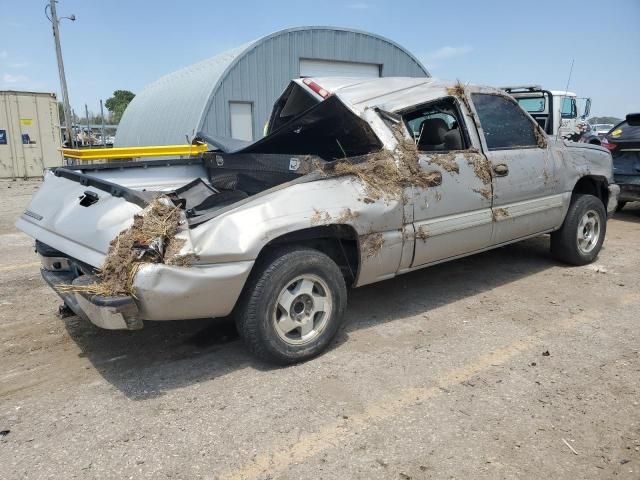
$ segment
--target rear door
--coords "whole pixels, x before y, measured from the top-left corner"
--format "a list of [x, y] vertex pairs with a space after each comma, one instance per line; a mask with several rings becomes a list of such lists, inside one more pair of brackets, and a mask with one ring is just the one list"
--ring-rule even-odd
[[483, 148], [491, 164], [493, 192], [493, 223], [492, 244], [499, 244], [550, 230], [557, 226], [561, 221], [563, 210], [563, 196], [559, 189], [559, 182], [555, 182], [558, 167], [555, 157], [548, 145], [548, 140], [540, 131], [530, 116], [525, 113], [512, 98], [499, 94], [478, 92], [471, 95], [480, 124], [479, 130]]
[[403, 119], [418, 148], [419, 166], [426, 172], [439, 172], [441, 177], [440, 185], [429, 187], [411, 186], [407, 192], [412, 201], [413, 209], [415, 247], [412, 268], [480, 250], [490, 245], [492, 229], [491, 200], [492, 196], [491, 181], [486, 158], [473, 147], [479, 145], [476, 131], [467, 129], [465, 119], [470, 119], [464, 106], [451, 96], [416, 107], [402, 113]]

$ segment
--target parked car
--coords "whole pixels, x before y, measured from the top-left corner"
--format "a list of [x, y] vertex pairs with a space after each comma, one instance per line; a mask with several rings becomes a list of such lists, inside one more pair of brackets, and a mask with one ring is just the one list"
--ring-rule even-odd
[[620, 186], [618, 209], [623, 209], [627, 202], [640, 201], [640, 113], [627, 115], [625, 120], [613, 127], [602, 140], [602, 145], [611, 151], [613, 158], [614, 181]]
[[591, 125], [591, 132], [600, 137], [604, 137], [608, 132], [614, 128], [614, 124], [595, 124]]
[[[273, 108], [266, 137], [249, 145], [201, 135], [213, 148], [198, 159], [60, 167], [46, 172], [45, 181], [17, 222], [17, 227], [34, 238], [43, 263], [42, 276], [77, 315], [107, 329], [141, 329], [143, 321], [189, 319], [232, 315], [248, 348], [262, 359], [282, 364], [304, 361], [325, 350], [342, 324], [347, 302], [347, 287], [359, 287], [418, 269], [550, 232], [552, 256], [575, 266], [595, 260], [605, 238], [607, 215], [617, 206], [618, 188], [613, 181], [611, 154], [604, 148], [549, 138], [513, 98], [494, 88], [445, 82], [429, 78], [307, 78], [292, 81]], [[145, 211], [158, 200], [179, 210], [180, 256], [192, 255], [190, 266], [162, 257], [163, 242], [154, 242], [154, 262], [138, 263], [127, 274], [131, 294], [114, 296], [91, 293], [86, 285], [96, 281], [97, 268], [121, 247], [119, 231], [136, 227]], [[133, 248], [143, 256], [153, 245], [137, 238]]]
[[597, 145], [601, 145], [604, 137], [614, 126], [613, 124], [598, 124], [590, 125], [586, 124], [589, 128], [588, 130], [584, 130], [578, 141], [582, 143], [587, 143]]

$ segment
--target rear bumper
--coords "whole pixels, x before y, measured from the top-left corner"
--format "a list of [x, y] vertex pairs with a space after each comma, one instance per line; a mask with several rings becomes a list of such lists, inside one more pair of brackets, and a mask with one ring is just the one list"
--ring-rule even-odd
[[76, 278], [76, 272], [70, 271], [54, 271], [43, 268], [41, 271], [43, 278], [49, 285], [62, 299], [67, 306], [77, 315], [84, 320], [92, 323], [101, 328], [114, 330], [119, 329], [126, 329], [133, 330], [142, 328], [143, 324], [138, 315], [138, 308], [133, 298], [129, 296], [111, 296], [91, 295], [86, 293], [65, 291], [61, 289], [61, 285], [84, 285], [95, 282], [96, 278], [87, 274]]
[[615, 181], [620, 187], [619, 201], [629, 202], [636, 201], [640, 201], [640, 175], [615, 175]]
[[180, 267], [161, 264], [147, 264], [138, 269], [133, 284], [134, 296], [105, 296], [65, 290], [60, 285], [81, 286], [96, 282], [98, 278], [89, 271], [89, 266], [79, 263], [40, 243], [37, 247], [44, 265], [41, 271], [44, 279], [75, 314], [101, 328], [135, 330], [143, 327], [143, 320], [179, 320], [227, 316], [231, 313], [255, 262], [248, 261], [187, 267]]

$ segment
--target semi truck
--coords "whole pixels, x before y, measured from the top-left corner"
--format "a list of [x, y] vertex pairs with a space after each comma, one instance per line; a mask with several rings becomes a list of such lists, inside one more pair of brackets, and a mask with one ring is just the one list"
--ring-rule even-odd
[[583, 132], [579, 125], [586, 120], [590, 112], [591, 98], [577, 97], [576, 93], [564, 90], [547, 90], [539, 85], [504, 86], [502, 89], [514, 97], [521, 107], [534, 118], [548, 135], [555, 136], [574, 141], [578, 141]]

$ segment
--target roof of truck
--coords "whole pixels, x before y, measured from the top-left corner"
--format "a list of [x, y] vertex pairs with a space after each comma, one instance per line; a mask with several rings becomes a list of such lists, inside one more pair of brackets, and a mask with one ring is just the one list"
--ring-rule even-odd
[[[315, 77], [310, 79], [329, 92], [336, 95], [343, 101], [349, 104], [356, 110], [363, 110], [368, 107], [378, 107], [391, 112], [398, 111], [421, 102], [425, 102], [446, 96], [451, 95], [450, 90], [458, 85], [459, 81], [444, 80], [432, 78], [394, 77], [370, 78], [336, 77]], [[494, 88], [464, 83], [465, 89], [475, 91], [505, 95], [504, 91]], [[293, 81], [304, 87], [303, 79]]]

